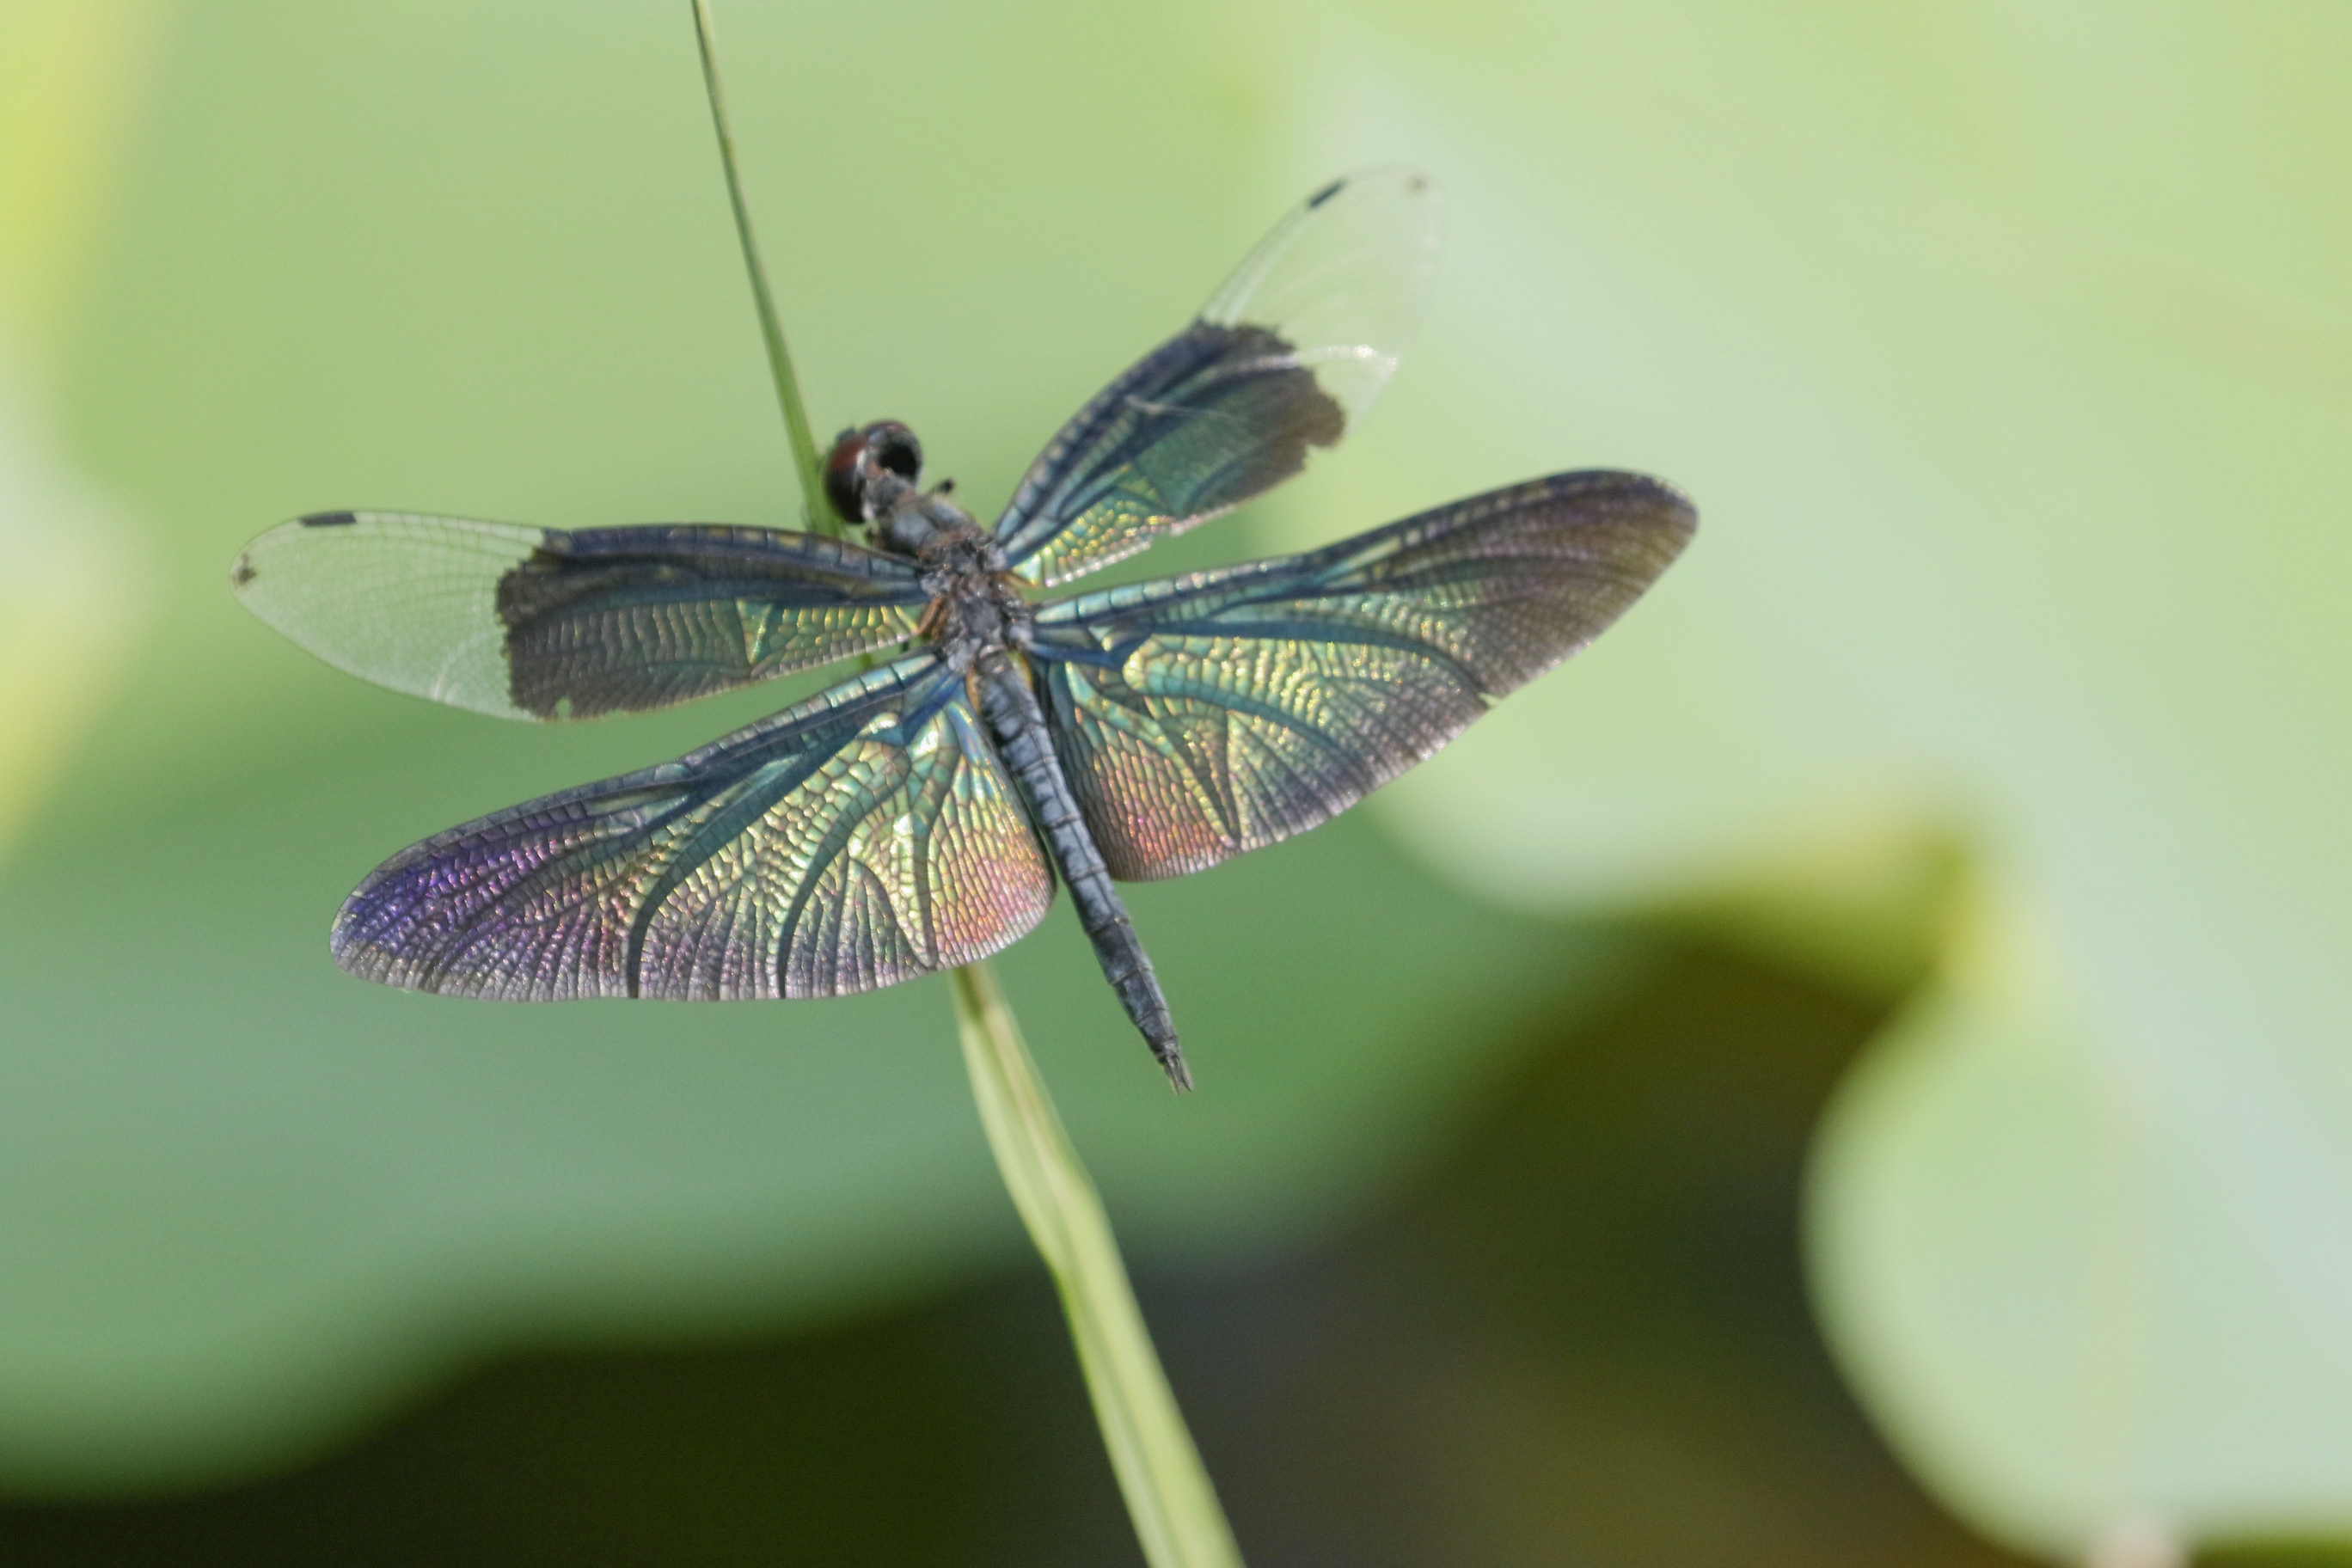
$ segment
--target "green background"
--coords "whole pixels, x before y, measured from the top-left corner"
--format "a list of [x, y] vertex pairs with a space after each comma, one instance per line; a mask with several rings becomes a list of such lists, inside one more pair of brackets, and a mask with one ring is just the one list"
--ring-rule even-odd
[[[2051, 1556], [2352, 1531], [2352, 834], [2346, 441], [2352, 365], [2340, 11], [2124, 6], [761, 6], [719, 15], [745, 174], [818, 423], [901, 417], [984, 514], [1065, 415], [1193, 309], [1274, 216], [1332, 172], [1402, 157], [1451, 190], [1449, 262], [1425, 333], [1365, 430], [1276, 500], [1152, 553], [1156, 572], [1328, 540], [1464, 492], [1577, 465], [1647, 468], [1698, 499], [1698, 544], [1620, 629], [1360, 813], [1308, 837], [1132, 898], [1203, 1090], [1166, 1096], [1063, 910], [1003, 962], [1006, 985], [1120, 1226], [1254, 1561], [1937, 1560], [1979, 1555], [1886, 1459], [2004, 1548]], [[430, 709], [318, 666], [235, 607], [226, 565], [262, 526], [322, 507], [389, 506], [548, 523], [792, 520], [797, 504], [728, 221], [684, 5], [9, 4], [0, 10], [0, 529], [22, 566], [0, 602], [0, 1483], [29, 1500], [3, 1528], [191, 1543], [463, 1494], [451, 1542], [535, 1542], [625, 1497], [679, 1562], [795, 1545], [776, 1519], [880, 1521], [950, 1472], [965, 1498], [873, 1559], [1128, 1551], [969, 1105], [939, 986], [791, 1007], [481, 1006], [367, 989], [325, 958], [325, 921], [364, 870], [409, 840], [524, 796], [676, 754], [778, 703], [772, 690], [632, 721], [538, 731]], [[416, 1482], [479, 1443], [551, 1456], [540, 1489]], [[1308, 1368], [1357, 1396], [1278, 1398], [1251, 1353]], [[1547, 1156], [1499, 1175], [1481, 1149], [1632, 1150], [1606, 1170]], [[1393, 1453], [1390, 1487], [1317, 1485], [1315, 1465]], [[465, 1366], [529, 1358], [365, 1438]], [[1688, 1226], [1694, 1263], [1654, 1298], [1642, 1263]], [[854, 1436], [935, 1421], [953, 1437], [908, 1454]], [[1032, 1441], [1055, 1486], [988, 1479]], [[958, 1347], [937, 1378], [894, 1372], [915, 1342]], [[1351, 1290], [1448, 1308], [1333, 1312]], [[775, 1398], [697, 1405], [732, 1377]]]

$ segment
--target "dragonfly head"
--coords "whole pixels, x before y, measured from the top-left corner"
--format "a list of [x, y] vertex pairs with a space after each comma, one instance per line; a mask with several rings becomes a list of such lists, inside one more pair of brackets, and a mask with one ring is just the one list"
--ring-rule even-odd
[[836, 438], [825, 463], [824, 486], [829, 503], [845, 521], [868, 524], [887, 512], [890, 500], [918, 480], [922, 462], [920, 444], [911, 429], [897, 421], [878, 421], [859, 428], [845, 429]]

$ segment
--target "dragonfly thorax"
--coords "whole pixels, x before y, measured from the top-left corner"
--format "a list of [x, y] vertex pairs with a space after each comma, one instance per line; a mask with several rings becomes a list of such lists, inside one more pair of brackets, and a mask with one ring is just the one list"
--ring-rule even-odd
[[1034, 612], [1021, 590], [1020, 580], [1010, 573], [990, 569], [984, 562], [997, 554], [992, 543], [976, 536], [973, 542], [983, 548], [968, 552], [961, 549], [926, 575], [925, 585], [934, 594], [919, 629], [953, 668], [966, 672], [986, 653], [1006, 650], [1025, 650], [1031, 646]]
[[867, 538], [876, 550], [911, 558], [923, 565], [923, 585], [930, 599], [919, 630], [954, 668], [964, 670], [987, 651], [1028, 647], [1032, 613], [1016, 577], [1006, 570], [1002, 548], [967, 513], [938, 492], [924, 493], [893, 473], [883, 472], [870, 481], [865, 494], [873, 510]]

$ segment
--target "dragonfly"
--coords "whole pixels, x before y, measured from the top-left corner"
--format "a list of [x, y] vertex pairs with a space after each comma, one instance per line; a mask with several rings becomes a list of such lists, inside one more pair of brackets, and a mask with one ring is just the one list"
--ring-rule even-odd
[[1087, 402], [1042, 450], [993, 523], [983, 528], [944, 485], [923, 487], [921, 444], [904, 424], [882, 419], [843, 432], [824, 460], [824, 502], [866, 541], [760, 527], [684, 523], [563, 530], [392, 511], [312, 512], [258, 535], [233, 565], [233, 590], [259, 618], [331, 664], [385, 687], [508, 720], [574, 721], [652, 710], [856, 657], [866, 667], [814, 696], [676, 760], [500, 810], [402, 849], [363, 879], [333, 919], [331, 952], [354, 975], [418, 991], [496, 999], [818, 997], [859, 993], [979, 961], [1031, 931], [1066, 884], [1108, 984], [1175, 1088], [1192, 1086], [1167, 998], [1115, 884], [1184, 875], [1312, 828], [1438, 750], [1506, 694], [1584, 647], [1652, 584], [1694, 536], [1695, 509], [1669, 484], [1630, 471], [1560, 472], [1451, 503], [1307, 552], [1051, 599], [1036, 595], [1221, 515], [1289, 479], [1355, 426], [1391, 377], [1428, 303], [1443, 202], [1428, 175], [1391, 166], [1332, 181], [1284, 217], [1192, 321]]

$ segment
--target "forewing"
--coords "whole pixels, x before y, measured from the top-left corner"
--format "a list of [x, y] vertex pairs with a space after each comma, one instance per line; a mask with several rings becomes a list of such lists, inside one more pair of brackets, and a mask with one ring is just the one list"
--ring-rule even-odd
[[1010, 560], [1029, 582], [1051, 584], [1078, 576], [1227, 510], [1298, 472], [1311, 448], [1334, 445], [1378, 396], [1425, 310], [1435, 265], [1442, 203], [1436, 185], [1419, 171], [1393, 167], [1363, 171], [1321, 189], [1271, 231], [1188, 328], [1145, 357], [1080, 410], [1035, 460], [994, 530]]
[[231, 582], [245, 605], [289, 638], [339, 668], [394, 689], [509, 719], [554, 720], [659, 708], [898, 642], [910, 636], [924, 596], [914, 568], [885, 555], [810, 535], [751, 528], [671, 525], [562, 531], [431, 516], [364, 511], [311, 514], [260, 534], [237, 559]]
[[334, 924], [331, 947], [340, 963], [361, 977], [417, 990], [512, 1000], [614, 996], [705, 999], [828, 995], [865, 991], [981, 959], [1033, 928], [1050, 903], [1053, 883], [1031, 826], [955, 675], [925, 653], [868, 673], [678, 761], [534, 801], [443, 833], [386, 861], [348, 899]]
[[1056, 750], [1113, 876], [1132, 879], [1180, 875], [1312, 827], [1442, 747], [1497, 698], [1579, 650], [1627, 608], [1681, 552], [1696, 525], [1689, 502], [1663, 483], [1633, 474], [1584, 471], [1541, 479], [1455, 503], [1307, 554], [1080, 596], [1042, 608], [1036, 628], [1037, 670]]

